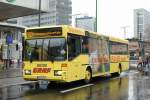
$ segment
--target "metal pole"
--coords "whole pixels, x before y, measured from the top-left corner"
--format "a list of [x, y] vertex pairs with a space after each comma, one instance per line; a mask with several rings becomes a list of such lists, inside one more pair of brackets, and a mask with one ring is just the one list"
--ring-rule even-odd
[[41, 0], [39, 0], [39, 16], [38, 21], [38, 25], [40, 28], [40, 24], [41, 22], [40, 23], [41, 15]]
[[139, 35], [140, 33], [140, 37], [141, 49], [141, 56], [144, 57], [144, 43], [143, 45], [144, 42], [142, 38], [142, 33], [140, 31]]
[[127, 31], [126, 31], [129, 26], [125, 26], [121, 27], [123, 29], [124, 35], [124, 39], [126, 39], [126, 35]]
[[96, 1], [96, 33], [97, 31], [97, 0]]
[[141, 32], [137, 33], [139, 34], [138, 39], [140, 46], [141, 50], [140, 48], [140, 55], [143, 59], [144, 56], [144, 53], [143, 48], [144, 50], [143, 46], [142, 35], [142, 33]]
[[137, 12], [137, 36], [140, 41], [142, 40], [142, 36], [140, 35], [142, 35], [139, 30], [139, 14]]
[[124, 39], [126, 39], [126, 27], [122, 28], [124, 29]]
[[140, 34], [140, 41], [142, 41], [142, 33], [140, 31], [139, 36]]
[[137, 13], [137, 32], [138, 38], [140, 42], [141, 48], [141, 56], [144, 57], [144, 50], [143, 41], [142, 32], [140, 32], [139, 27], [139, 13]]

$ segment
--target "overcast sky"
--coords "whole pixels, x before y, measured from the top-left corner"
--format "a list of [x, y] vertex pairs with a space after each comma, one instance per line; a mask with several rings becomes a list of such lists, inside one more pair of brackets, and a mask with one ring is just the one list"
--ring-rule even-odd
[[[98, 32], [101, 33], [108, 35], [116, 36], [117, 37], [124, 38], [123, 29], [120, 27], [126, 26], [128, 27], [126, 36], [127, 38], [132, 37], [133, 37], [133, 10], [139, 8], [143, 8], [149, 11], [150, 11], [150, 0], [98, 0], [96, 1], [98, 1]], [[80, 13], [84, 14], [88, 14], [90, 16], [95, 16], [95, 2], [96, 0], [78, 0], [72, 0], [73, 10], [73, 14], [78, 14]]]

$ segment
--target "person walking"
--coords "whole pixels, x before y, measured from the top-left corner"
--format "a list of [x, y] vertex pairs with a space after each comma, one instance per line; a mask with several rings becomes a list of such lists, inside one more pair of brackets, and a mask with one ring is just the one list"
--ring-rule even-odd
[[142, 57], [139, 57], [137, 66], [137, 70], [142, 71], [143, 67], [143, 61]]
[[147, 74], [149, 70], [149, 68], [150, 58], [149, 53], [145, 53], [144, 58], [144, 74]]

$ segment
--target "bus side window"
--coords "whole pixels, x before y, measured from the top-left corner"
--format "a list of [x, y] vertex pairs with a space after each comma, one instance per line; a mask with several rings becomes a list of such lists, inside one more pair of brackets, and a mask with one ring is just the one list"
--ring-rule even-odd
[[68, 38], [68, 59], [71, 60], [75, 58], [75, 57], [81, 53], [81, 40], [80, 36], [73, 35], [69, 35]]
[[87, 54], [89, 52], [88, 47], [88, 37], [83, 37], [82, 40], [82, 52], [83, 54]]

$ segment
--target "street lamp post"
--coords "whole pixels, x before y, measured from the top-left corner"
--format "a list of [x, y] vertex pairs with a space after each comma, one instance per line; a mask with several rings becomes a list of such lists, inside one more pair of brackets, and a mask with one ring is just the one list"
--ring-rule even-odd
[[142, 38], [142, 33], [140, 31], [139, 36], [140, 34], [139, 40], [140, 38], [141, 50], [141, 56], [144, 57], [144, 43], [143, 45], [144, 42]]
[[97, 31], [97, 0], [96, 1], [96, 33]]
[[41, 0], [39, 0], [39, 16], [38, 21], [38, 25], [40, 28], [40, 24], [41, 22], [40, 23], [41, 19]]
[[123, 30], [124, 34], [124, 39], [126, 39], [127, 28], [130, 26], [124, 26], [120, 28], [124, 29]]

